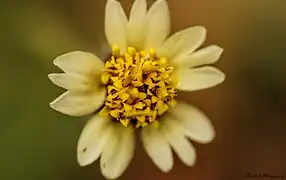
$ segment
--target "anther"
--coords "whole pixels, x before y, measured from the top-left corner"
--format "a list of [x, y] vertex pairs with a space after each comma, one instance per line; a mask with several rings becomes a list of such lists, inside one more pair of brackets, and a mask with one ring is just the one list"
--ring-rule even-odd
[[113, 46], [112, 49], [112, 55], [116, 57], [119, 57], [120, 55], [120, 48], [117, 46]]

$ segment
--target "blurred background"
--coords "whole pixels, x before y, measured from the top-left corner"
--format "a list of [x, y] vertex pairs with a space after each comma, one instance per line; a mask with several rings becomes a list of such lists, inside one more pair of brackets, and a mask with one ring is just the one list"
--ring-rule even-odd
[[[224, 48], [224, 53], [217, 66], [227, 74], [226, 82], [215, 88], [193, 93], [184, 93], [180, 96], [204, 111], [211, 119], [217, 132], [217, 137], [213, 143], [206, 145], [195, 144], [197, 152], [197, 164], [190, 169], [184, 165], [176, 158], [173, 170], [167, 174], [163, 174], [155, 167], [142, 149], [140, 143], [137, 144], [136, 153], [129, 167], [120, 179], [144, 179], [185, 180], [191, 179], [198, 180], [240, 180], [247, 179], [246, 173], [270, 173], [276, 175], [286, 174], [286, 47], [286, 0], [169, 0], [173, 32], [192, 25], [203, 25], [209, 30], [206, 45], [217, 44]], [[49, 108], [48, 103], [58, 96], [63, 90], [55, 86], [48, 80], [47, 74], [60, 71], [51, 63], [55, 57], [66, 52], [77, 50], [89, 51], [104, 56], [106, 49], [103, 25], [105, 0], [26, 0], [22, 1], [8, 0], [0, 0], [0, 52], [1, 56], [0, 61], [0, 115], [0, 180], [96, 180], [104, 179], [100, 173], [98, 162], [87, 167], [81, 168], [77, 164], [75, 151], [78, 138], [82, 129], [89, 117], [76, 118], [65, 116]], [[125, 9], [130, 10], [132, 0], [121, 0]], [[149, 0], [149, 5], [154, 1]]]

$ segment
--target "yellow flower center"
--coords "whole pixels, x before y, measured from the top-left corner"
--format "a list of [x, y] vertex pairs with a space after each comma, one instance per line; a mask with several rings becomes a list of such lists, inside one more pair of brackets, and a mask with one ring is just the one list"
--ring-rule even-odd
[[107, 97], [104, 108], [100, 112], [101, 115], [109, 115], [126, 127], [131, 126], [138, 128], [143, 127], [151, 123], [158, 126], [158, 118], [170, 108], [176, 104], [174, 97], [178, 94], [175, 89], [177, 85], [177, 79], [173, 74], [174, 67], [168, 64], [166, 58], [157, 56], [155, 50], [151, 49], [149, 51], [138, 51], [132, 47], [128, 47], [127, 53], [121, 54], [119, 47], [113, 47], [111, 57], [106, 62], [104, 71], [101, 77], [101, 82], [107, 86]]

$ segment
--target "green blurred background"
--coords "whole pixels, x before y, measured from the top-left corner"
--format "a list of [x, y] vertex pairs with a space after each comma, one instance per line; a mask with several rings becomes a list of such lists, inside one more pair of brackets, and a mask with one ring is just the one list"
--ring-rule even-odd
[[[286, 175], [286, 82], [286, 0], [169, 0], [173, 32], [189, 26], [201, 24], [207, 27], [209, 34], [205, 45], [218, 44], [226, 50], [217, 66], [227, 74], [227, 80], [221, 85], [215, 88], [193, 93], [183, 93], [181, 97], [203, 110], [211, 119], [217, 131], [217, 137], [212, 144], [205, 145], [195, 144], [198, 156], [196, 165], [192, 168], [187, 168], [176, 158], [173, 170], [168, 174], [161, 173], [152, 163], [138, 143], [135, 156], [130, 166], [120, 179], [144, 179], [185, 180], [189, 179], [200, 180], [244, 180], [247, 172], [252, 173], [258, 172], [263, 173], [282, 174]], [[84, 180], [103, 179], [97, 162], [87, 167], [81, 168], [77, 165], [75, 153], [76, 145], [81, 130], [89, 117], [77, 118], [69, 117], [56, 112], [49, 108], [48, 103], [58, 96], [63, 90], [53, 85], [47, 78], [47, 74], [53, 72], [59, 72], [52, 62], [55, 57], [66, 52], [77, 50], [89, 51], [102, 56], [107, 53], [103, 25], [105, 0], [0, 0], [0, 44], [1, 63], [0, 70], [0, 117], [0, 180]], [[121, 0], [125, 9], [130, 10], [132, 0]]]

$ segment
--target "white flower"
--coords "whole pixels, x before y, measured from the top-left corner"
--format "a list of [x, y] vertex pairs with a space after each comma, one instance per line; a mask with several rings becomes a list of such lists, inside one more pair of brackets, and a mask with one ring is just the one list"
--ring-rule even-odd
[[175, 98], [179, 90], [188, 91], [194, 91], [209, 88], [217, 85], [224, 81], [225, 75], [217, 69], [208, 65], [217, 62], [223, 50], [219, 46], [213, 45], [197, 50], [204, 42], [206, 35], [206, 29], [201, 26], [187, 28], [169, 37], [170, 29], [170, 22], [168, 6], [166, 0], [157, 0], [147, 12], [146, 0], [135, 0], [128, 20], [119, 2], [115, 0], [108, 0], [106, 6], [105, 29], [106, 37], [112, 49], [112, 56], [106, 57], [105, 62], [93, 54], [79, 51], [68, 53], [60, 56], [54, 60], [54, 64], [62, 69], [64, 73], [49, 74], [49, 77], [53, 83], [68, 90], [49, 105], [54, 109], [70, 116], [81, 116], [90, 114], [100, 109], [100, 113], [91, 118], [83, 130], [78, 143], [77, 155], [79, 164], [83, 166], [90, 164], [100, 157], [100, 165], [102, 174], [109, 179], [114, 179], [120, 176], [127, 167], [133, 156], [135, 144], [134, 130], [141, 130], [143, 144], [146, 151], [156, 165], [164, 172], [171, 170], [173, 163], [172, 149], [176, 152], [179, 158], [188, 166], [194, 165], [196, 157], [195, 149], [188, 139], [201, 143], [208, 143], [213, 140], [215, 133], [210, 121], [204, 114], [194, 107], [181, 102], [176, 102]]

